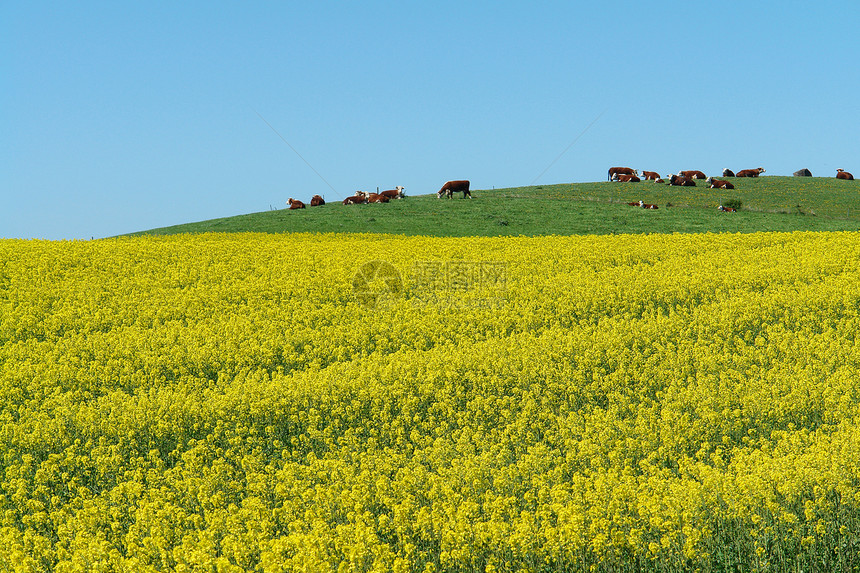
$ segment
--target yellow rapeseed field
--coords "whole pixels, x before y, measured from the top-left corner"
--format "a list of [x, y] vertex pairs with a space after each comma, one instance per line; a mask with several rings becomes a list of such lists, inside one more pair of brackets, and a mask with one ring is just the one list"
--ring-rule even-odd
[[860, 564], [860, 233], [792, 234], [457, 238], [356, 235], [210, 235], [112, 239], [86, 242], [0, 240], [0, 571], [102, 571], [858, 571]]

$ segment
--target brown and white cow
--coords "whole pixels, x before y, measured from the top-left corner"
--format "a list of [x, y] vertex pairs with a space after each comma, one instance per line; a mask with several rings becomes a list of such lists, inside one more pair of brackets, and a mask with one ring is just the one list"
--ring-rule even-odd
[[660, 177], [659, 173], [655, 172], [647, 171], [643, 170], [642, 175], [645, 180], [652, 180], [656, 181], [656, 180], [660, 179]]
[[615, 176], [614, 180], [620, 182], [640, 182], [640, 178], [635, 175], [624, 174], [620, 174]]
[[367, 199], [367, 203], [387, 203], [391, 200], [386, 195], [374, 193], [370, 193]]
[[725, 177], [735, 177], [735, 173], [731, 170], [727, 168], [724, 168], [722, 172], [722, 176]]
[[758, 177], [760, 174], [765, 172], [765, 169], [761, 167], [754, 169], [747, 169], [737, 172], [736, 177]]
[[855, 179], [854, 178], [852, 174], [843, 170], [844, 169], [837, 169], [836, 179], [851, 180]]
[[367, 194], [362, 191], [356, 191], [355, 195], [354, 195], [343, 200], [343, 205], [362, 204], [367, 203]]
[[310, 202], [310, 206], [313, 207], [325, 205], [325, 202], [323, 198], [319, 195], [314, 195], [311, 200]]
[[721, 204], [718, 208], [718, 210], [725, 212], [736, 212], [736, 209], [731, 207], [725, 207], [722, 205]]
[[735, 187], [731, 182], [717, 179], [713, 177], [709, 177], [707, 181], [710, 185], [709, 184], [709, 188], [726, 189], [734, 189]]
[[297, 209], [304, 209], [306, 205], [302, 202], [298, 200], [292, 199], [294, 198], [289, 198], [288, 200], [289, 208], [290, 210]]
[[390, 199], [399, 199], [404, 197], [403, 190], [406, 188], [402, 186], [398, 186], [392, 190], [388, 190], [380, 192], [380, 195], [386, 196]]
[[633, 175], [638, 176], [638, 171], [634, 169], [627, 167], [611, 167], [608, 171], [608, 180], [613, 180], [616, 176], [621, 175]]
[[656, 210], [659, 208], [656, 204], [650, 204], [644, 203], [641, 199], [639, 202], [639, 206], [643, 208], [643, 209]]
[[706, 175], [702, 172], [697, 170], [688, 170], [684, 171], [680, 171], [677, 175], [687, 177], [691, 179], [702, 179], [702, 180], [706, 179]]
[[692, 178], [684, 176], [678, 175], [671, 175], [670, 180], [668, 184], [672, 186], [696, 186], [695, 182]]
[[470, 180], [455, 180], [446, 182], [437, 193], [437, 198], [441, 198], [443, 194], [448, 198], [452, 198], [455, 192], [463, 192], [463, 198], [472, 198], [469, 187], [470, 187]]

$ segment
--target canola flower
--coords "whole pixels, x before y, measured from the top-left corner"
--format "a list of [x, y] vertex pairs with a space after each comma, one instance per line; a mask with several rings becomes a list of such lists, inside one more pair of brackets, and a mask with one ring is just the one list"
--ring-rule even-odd
[[663, 235], [602, 237], [436, 238], [365, 235], [209, 235], [114, 239], [88, 242], [0, 240], [0, 571], [860, 571], [860, 339], [860, 234], [765, 233], [746, 235]]

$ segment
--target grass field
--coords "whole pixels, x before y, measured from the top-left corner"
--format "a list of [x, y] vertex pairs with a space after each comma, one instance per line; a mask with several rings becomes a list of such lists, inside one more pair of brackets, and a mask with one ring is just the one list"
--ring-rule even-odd
[[[696, 188], [671, 187], [650, 182], [634, 183], [576, 183], [473, 191], [474, 200], [438, 200], [434, 194], [413, 196], [386, 204], [346, 206], [335, 200], [320, 208], [291, 211], [282, 209], [154, 229], [133, 234], [164, 234], [210, 232], [365, 232], [437, 236], [492, 236], [654, 233], [792, 231], [796, 230], [831, 231], [860, 229], [860, 182], [837, 180], [833, 178], [803, 178], [767, 176], [754, 179], [731, 179], [738, 189], [730, 191], [710, 190], [702, 180]], [[722, 213], [717, 210], [718, 204], [732, 198], [740, 199], [744, 205], [739, 213]], [[625, 203], [641, 200], [659, 205], [659, 211], [649, 211], [630, 207]]]

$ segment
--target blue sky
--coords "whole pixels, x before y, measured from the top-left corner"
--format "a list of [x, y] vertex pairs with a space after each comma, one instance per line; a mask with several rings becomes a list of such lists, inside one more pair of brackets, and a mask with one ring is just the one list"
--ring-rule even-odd
[[764, 166], [768, 174], [785, 175], [806, 166], [817, 176], [834, 176], [837, 167], [860, 173], [860, 39], [860, 4], [853, 2], [467, 2], [369, 2], [0, 2], [0, 194], [0, 237], [63, 239], [103, 237], [163, 226], [285, 207], [288, 197], [306, 200], [318, 192], [330, 201], [363, 190], [405, 185], [407, 194], [433, 193], [448, 179], [471, 179], [473, 189], [604, 180], [609, 166], [623, 165], [667, 173], [696, 168], [708, 173]]

